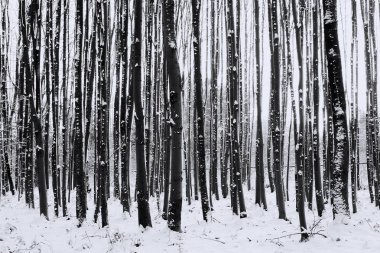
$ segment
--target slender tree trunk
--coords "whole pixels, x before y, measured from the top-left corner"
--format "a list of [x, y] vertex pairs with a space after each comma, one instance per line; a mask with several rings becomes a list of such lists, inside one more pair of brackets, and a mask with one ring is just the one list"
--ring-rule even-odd
[[264, 164], [264, 148], [262, 128], [262, 108], [262, 104], [261, 100], [262, 96], [261, 89], [262, 91], [261, 72], [260, 45], [261, 45], [260, 34], [259, 12], [260, 12], [259, 4], [258, 0], [254, 1], [255, 15], [255, 39], [256, 69], [256, 78], [257, 92], [256, 96], [257, 108], [257, 119], [256, 142], [256, 204], [262, 205], [266, 211], [267, 207], [265, 189]]
[[316, 200], [317, 204], [318, 214], [321, 217], [324, 210], [323, 192], [322, 187], [320, 164], [319, 145], [320, 147], [319, 134], [319, 89], [320, 91], [319, 82], [319, 63], [318, 52], [319, 48], [318, 37], [318, 16], [319, 4], [314, 5], [312, 10], [313, 14], [313, 98], [314, 104], [313, 135], [313, 152], [315, 183], [315, 188]]
[[51, 164], [52, 170], [52, 183], [54, 198], [54, 207], [55, 215], [57, 216], [59, 215], [58, 200], [58, 176], [57, 169], [58, 171], [57, 162], [59, 157], [58, 149], [59, 146], [57, 138], [58, 137], [57, 133], [58, 115], [58, 104], [59, 74], [59, 43], [60, 33], [61, 5], [61, 1], [59, 0], [57, 4], [56, 17], [56, 26], [54, 38], [52, 45], [54, 52], [52, 62], [52, 98], [52, 113], [53, 125], [52, 148]]
[[218, 131], [217, 127], [218, 121], [218, 79], [219, 57], [219, 29], [218, 27], [219, 23], [214, 20], [220, 16], [217, 13], [217, 8], [219, 8], [219, 1], [211, 1], [211, 26], [212, 32], [211, 36], [212, 46], [212, 72], [211, 103], [211, 153], [211, 166], [210, 168], [212, 172], [212, 184], [210, 187], [212, 188], [212, 192], [217, 200], [219, 199], [218, 182], [218, 151], [220, 150], [218, 147]]
[[62, 91], [63, 97], [62, 104], [63, 102], [62, 113], [63, 117], [62, 118], [62, 164], [62, 210], [63, 216], [67, 215], [66, 187], [67, 179], [66, 181], [67, 169], [67, 130], [66, 132], [67, 124], [67, 58], [66, 60], [67, 54], [67, 28], [68, 24], [67, 20], [68, 12], [68, 4], [67, 0], [64, 0], [63, 3], [64, 10], [63, 37], [63, 55], [62, 66], [63, 64], [62, 73]]
[[202, 79], [200, 66], [201, 56], [199, 44], [200, 38], [199, 32], [200, 34], [199, 20], [201, 1], [199, 0], [192, 0], [193, 25], [193, 29], [194, 37], [193, 43], [194, 53], [194, 69], [195, 91], [195, 104], [197, 112], [197, 147], [198, 161], [199, 181], [200, 185], [201, 199], [203, 218], [206, 222], [208, 218], [207, 215], [210, 209], [209, 207], [207, 189], [206, 173], [205, 150], [205, 140], [204, 121], [203, 102]]
[[228, 32], [229, 30], [228, 39], [228, 69], [230, 80], [229, 79], [230, 91], [229, 101], [230, 111], [231, 143], [232, 169], [230, 174], [233, 181], [231, 182], [231, 195], [234, 195], [232, 205], [233, 203], [233, 210], [234, 214], [238, 214], [237, 204], [239, 204], [240, 212], [240, 217], [243, 218], [247, 217], [244, 198], [242, 186], [240, 162], [240, 145], [238, 132], [239, 120], [238, 113], [239, 113], [238, 90], [239, 85], [238, 76], [238, 52], [236, 52], [234, 21], [234, 13], [232, 0], [228, 0], [227, 13], [228, 13], [227, 20]]
[[116, 85], [115, 89], [114, 110], [113, 136], [114, 152], [114, 197], [118, 199], [120, 198], [119, 170], [119, 155], [120, 153], [119, 148], [120, 140], [119, 142], [120, 130], [120, 124], [119, 126], [120, 118], [120, 72], [121, 70], [120, 65], [122, 50], [122, 46], [120, 42], [121, 40], [121, 28], [122, 30], [121, 23], [122, 18], [121, 15], [121, 4], [120, 6], [121, 1], [117, 0], [115, 4], [116, 14], [115, 22], [116, 32], [116, 61], [115, 65], [116, 71]]
[[46, 175], [46, 185], [49, 190], [49, 151], [48, 153], [49, 147], [49, 132], [50, 126], [49, 122], [50, 118], [50, 107], [51, 101], [50, 96], [51, 92], [50, 87], [50, 72], [51, 74], [50, 67], [51, 62], [50, 55], [52, 38], [50, 37], [52, 28], [52, 17], [51, 10], [52, 0], [46, 0], [46, 23], [45, 46], [45, 83], [46, 89], [45, 88], [46, 101], [46, 107], [44, 137], [44, 146], [45, 151], [44, 156]]
[[273, 151], [273, 155], [274, 163], [273, 170], [275, 174], [275, 178], [276, 194], [278, 202], [279, 216], [280, 219], [286, 219], [285, 202], [284, 200], [283, 187], [281, 159], [280, 132], [280, 95], [279, 90], [280, 86], [279, 59], [279, 42], [278, 29], [277, 22], [278, 24], [277, 15], [277, 0], [271, 0], [271, 12], [272, 10], [271, 21], [272, 29], [271, 33], [273, 33], [273, 65], [272, 76], [273, 80], [271, 92], [273, 118], [272, 123], [271, 129], [272, 133]]
[[358, 138], [358, 127], [357, 123], [358, 119], [357, 107], [358, 107], [356, 99], [357, 93], [358, 92], [356, 88], [358, 84], [357, 84], [356, 80], [358, 72], [357, 71], [357, 67], [355, 67], [355, 63], [356, 65], [358, 60], [357, 53], [357, 47], [358, 42], [357, 37], [357, 15], [356, 0], [351, 0], [352, 12], [352, 34], [353, 40], [351, 44], [351, 121], [350, 125], [351, 129], [351, 183], [352, 199], [352, 203], [353, 213], [357, 213], [357, 195], [358, 173], [357, 169], [359, 165], [358, 158], [359, 156], [359, 152], [357, 152], [357, 147], [359, 146], [357, 142]]
[[147, 0], [146, 3], [146, 36], [146, 52], [145, 56], [146, 60], [145, 89], [145, 115], [146, 113], [145, 122], [145, 148], [147, 179], [150, 191], [150, 195], [153, 196], [154, 194], [154, 185], [153, 181], [154, 175], [154, 166], [150, 166], [151, 141], [151, 115], [152, 111], [151, 104], [152, 97], [151, 93], [152, 87], [152, 46], [153, 42], [152, 38], [153, 18], [153, 8], [154, 0]]
[[76, 26], [75, 43], [75, 49], [74, 68], [75, 74], [74, 78], [75, 90], [75, 118], [74, 141], [74, 166], [76, 193], [76, 214], [80, 227], [86, 216], [87, 204], [87, 200], [85, 176], [83, 160], [83, 139], [82, 116], [82, 57], [83, 39], [82, 35], [83, 21], [83, 1], [77, 0], [76, 3], [76, 13], [75, 22]]
[[[130, 140], [130, 136], [129, 125], [131, 120], [129, 118], [133, 109], [133, 96], [132, 91], [134, 86], [130, 85], [127, 91], [128, 77], [127, 73], [128, 71], [128, 31], [129, 9], [129, 1], [121, 0], [122, 2], [121, 6], [122, 18], [121, 40], [122, 46], [121, 66], [122, 68], [121, 87], [120, 110], [120, 139], [121, 143], [120, 158], [121, 184], [121, 203], [123, 207], [123, 212], [130, 212], [130, 205], [129, 198], [130, 200], [129, 181], [129, 160]], [[128, 118], [127, 115], [127, 109], [128, 111]]]
[[138, 208], [139, 224], [144, 227], [152, 226], [149, 208], [149, 198], [146, 171], [144, 138], [145, 140], [144, 131], [144, 116], [141, 98], [141, 89], [142, 61], [141, 57], [142, 29], [142, 1], [137, 0], [135, 3], [135, 29], [133, 45], [134, 49], [134, 57], [132, 62], [133, 68], [133, 85], [135, 110], [136, 136], [136, 187]]

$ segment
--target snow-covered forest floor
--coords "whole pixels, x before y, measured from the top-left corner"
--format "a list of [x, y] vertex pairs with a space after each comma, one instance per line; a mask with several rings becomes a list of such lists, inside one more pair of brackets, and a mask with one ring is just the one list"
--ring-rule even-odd
[[[102, 228], [93, 222], [94, 207], [92, 199], [92, 194], [88, 195], [89, 209], [87, 215], [87, 220], [82, 227], [78, 228], [75, 216], [75, 193], [72, 192], [69, 208], [69, 217], [54, 218], [53, 207], [49, 206], [50, 222], [39, 216], [38, 201], [38, 191], [36, 191], [36, 209], [29, 209], [24, 203], [23, 198], [19, 203], [15, 197], [10, 196], [2, 197], [0, 201], [0, 252], [52, 252], [56, 253], [81, 252], [208, 252], [314, 252], [323, 253], [332, 252], [336, 253], [379, 252], [380, 248], [380, 211], [369, 200], [368, 190], [361, 190], [358, 194], [358, 213], [352, 215], [347, 225], [332, 219], [331, 207], [327, 205], [327, 210], [322, 218], [317, 217], [316, 211], [307, 210], [307, 219], [309, 228], [316, 226], [309, 232], [316, 233], [308, 242], [300, 243], [298, 214], [295, 210], [295, 198], [290, 199], [286, 204], [288, 221], [278, 220], [278, 212], [275, 204], [276, 198], [267, 188], [268, 212], [254, 204], [254, 191], [245, 191], [245, 197], [248, 216], [245, 220], [232, 215], [229, 198], [213, 202], [212, 222], [206, 223], [202, 220], [200, 201], [194, 201], [189, 207], [184, 199], [182, 217], [182, 233], [176, 233], [169, 230], [166, 223], [157, 210], [156, 200], [152, 198], [150, 204], [153, 227], [145, 230], [138, 227], [136, 203], [133, 203], [131, 216], [121, 214], [122, 208], [118, 201], [112, 198], [109, 202], [109, 227]], [[51, 195], [49, 203], [54, 203]]]

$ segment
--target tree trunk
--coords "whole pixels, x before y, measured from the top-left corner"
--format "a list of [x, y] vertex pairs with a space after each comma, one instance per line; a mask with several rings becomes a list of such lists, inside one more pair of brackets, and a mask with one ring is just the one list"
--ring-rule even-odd
[[[44, 155], [43, 142], [41, 121], [35, 110], [33, 98], [33, 81], [29, 63], [28, 40], [26, 24], [25, 0], [19, 0], [20, 12], [20, 30], [22, 38], [23, 43], [23, 57], [22, 61], [25, 68], [26, 93], [28, 97], [32, 121], [34, 126], [34, 131], [36, 139], [36, 162], [38, 170], [38, 179], [40, 214], [45, 216], [46, 219], [48, 219], [48, 209], [46, 187]], [[27, 113], [27, 110], [24, 112]]]
[[238, 130], [239, 123], [239, 119], [238, 115], [239, 111], [238, 92], [239, 91], [238, 70], [238, 52], [236, 52], [234, 21], [234, 13], [232, 0], [228, 0], [227, 13], [228, 13], [227, 20], [228, 32], [228, 69], [230, 80], [229, 79], [230, 92], [229, 101], [230, 111], [230, 115], [231, 141], [231, 153], [232, 159], [231, 180], [231, 195], [234, 195], [233, 208], [233, 213], [238, 214], [237, 203], [239, 203], [240, 213], [240, 217], [243, 218], [247, 217], [242, 186], [240, 162], [240, 146]]
[[136, 135], [136, 186], [138, 209], [138, 217], [139, 225], [144, 226], [142, 227], [152, 226], [149, 208], [149, 198], [146, 173], [145, 154], [145, 150], [144, 141], [145, 137], [144, 128], [144, 116], [141, 98], [141, 89], [142, 61], [141, 57], [142, 29], [142, 1], [135, 1], [135, 29], [133, 45], [134, 49], [134, 57], [132, 62], [133, 70], [133, 79], [135, 111]]
[[76, 25], [75, 44], [75, 50], [74, 69], [75, 73], [74, 77], [75, 91], [75, 113], [74, 146], [74, 166], [76, 193], [76, 215], [79, 222], [80, 227], [86, 217], [87, 203], [86, 186], [84, 169], [83, 162], [83, 139], [82, 116], [82, 59], [83, 39], [82, 35], [83, 19], [83, 1], [77, 0], [76, 3], [76, 14], [75, 21]]
[[170, 163], [171, 173], [171, 191], [168, 209], [168, 225], [170, 229], [177, 232], [181, 231], [182, 192], [182, 109], [181, 94], [182, 90], [181, 83], [181, 77], [177, 55], [176, 34], [174, 23], [174, 16], [175, 4], [173, 0], [163, 0], [163, 21], [164, 43], [169, 81], [171, 113], [172, 142], [171, 143], [171, 159]]
[[321, 217], [324, 210], [324, 204], [322, 186], [320, 166], [320, 162], [319, 147], [320, 143], [319, 138], [319, 88], [320, 90], [319, 81], [319, 63], [318, 52], [319, 48], [318, 37], [318, 9], [319, 4], [313, 5], [313, 69], [313, 98], [314, 104], [313, 135], [313, 157], [314, 161], [315, 188], [316, 200], [317, 204], [318, 214]]
[[332, 183], [331, 181], [333, 204], [333, 214], [335, 219], [338, 214], [350, 217], [348, 201], [348, 173], [349, 153], [348, 134], [346, 112], [346, 108], [345, 93], [343, 81], [340, 51], [339, 45], [337, 25], [337, 6], [335, 0], [324, 0], [323, 5], [325, 18], [324, 21], [324, 27], [325, 49], [328, 66], [328, 70], [329, 88], [331, 92], [331, 96], [332, 102], [334, 134], [336, 137], [334, 144], [334, 168], [332, 168]]
[[201, 56], [199, 44], [200, 39], [199, 32], [200, 34], [199, 20], [201, 0], [192, 0], [192, 11], [193, 15], [192, 19], [193, 23], [193, 30], [194, 38], [193, 42], [194, 54], [194, 69], [195, 91], [195, 104], [197, 112], [197, 145], [198, 163], [199, 181], [200, 185], [201, 199], [203, 218], [206, 222], [208, 218], [207, 216], [210, 208], [209, 208], [207, 188], [206, 170], [205, 151], [205, 141], [204, 120], [203, 103], [203, 99], [201, 68]]
[[274, 161], [273, 170], [275, 174], [275, 180], [276, 194], [278, 203], [277, 203], [279, 211], [279, 218], [286, 220], [285, 202], [284, 200], [283, 187], [281, 159], [281, 146], [280, 135], [281, 131], [280, 120], [280, 95], [279, 91], [280, 87], [279, 58], [279, 44], [277, 12], [277, 0], [270, 1], [272, 14], [271, 19], [272, 31], [270, 31], [273, 35], [273, 61], [272, 80], [273, 80], [271, 92], [272, 106], [272, 110], [273, 114], [271, 130], [272, 131], [273, 153], [273, 157]]

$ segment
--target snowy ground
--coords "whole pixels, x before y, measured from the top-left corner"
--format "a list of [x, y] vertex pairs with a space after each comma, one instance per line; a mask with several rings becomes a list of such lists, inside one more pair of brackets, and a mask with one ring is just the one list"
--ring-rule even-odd
[[315, 230], [327, 236], [327, 238], [317, 235], [304, 243], [299, 243], [300, 235], [286, 236], [299, 232], [298, 221], [298, 216], [295, 210], [294, 199], [287, 203], [287, 214], [289, 221], [279, 220], [275, 202], [275, 195], [267, 192], [269, 210], [265, 211], [254, 203], [254, 192], [245, 192], [248, 218], [242, 219], [232, 215], [228, 199], [214, 202], [214, 211], [212, 215], [212, 222], [206, 224], [202, 219], [200, 204], [198, 200], [189, 206], [184, 201], [183, 208], [182, 225], [183, 233], [177, 233], [171, 232], [158, 213], [155, 199], [151, 200], [151, 208], [153, 228], [143, 230], [137, 226], [137, 213], [135, 202], [130, 216], [121, 214], [122, 206], [113, 199], [109, 201], [109, 227], [101, 228], [92, 221], [94, 207], [91, 200], [89, 204], [88, 219], [81, 228], [77, 228], [77, 221], [75, 217], [75, 203], [69, 204], [69, 218], [53, 218], [53, 207], [49, 206], [51, 221], [47, 221], [39, 216], [38, 203], [35, 210], [25, 206], [23, 200], [19, 202], [15, 198], [10, 196], [2, 197], [0, 201], [0, 253], [15, 252], [103, 252], [219, 252], [319, 252], [349, 253], [366, 252], [380, 252], [380, 210], [369, 202], [368, 192], [363, 190], [359, 192], [358, 214], [353, 215], [347, 226], [332, 220], [331, 208], [327, 206], [327, 211], [321, 221], [312, 211], [307, 211], [308, 227], [320, 221]]

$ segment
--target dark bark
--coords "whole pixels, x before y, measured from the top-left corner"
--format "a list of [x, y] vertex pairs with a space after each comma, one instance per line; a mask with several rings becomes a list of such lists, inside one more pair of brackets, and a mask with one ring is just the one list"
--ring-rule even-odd
[[144, 127], [145, 131], [145, 148], [147, 179], [149, 191], [151, 196], [154, 196], [154, 166], [150, 166], [151, 140], [151, 116], [152, 110], [151, 106], [152, 102], [152, 97], [151, 93], [152, 87], [152, 46], [153, 42], [152, 38], [153, 18], [153, 8], [154, 0], [149, 0], [145, 2], [146, 6], [146, 22], [146, 52], [145, 57], [146, 62], [145, 85], [145, 114], [146, 114]]
[[194, 69], [195, 91], [195, 104], [197, 112], [197, 116], [196, 120], [197, 124], [197, 148], [199, 180], [200, 188], [202, 209], [203, 219], [207, 222], [207, 215], [210, 209], [209, 204], [207, 188], [206, 170], [205, 151], [205, 135], [204, 126], [203, 97], [202, 85], [201, 64], [201, 60], [200, 43], [199, 45], [200, 37], [200, 31], [199, 20], [201, 1], [199, 0], [192, 0], [192, 16], [194, 40], [193, 39], [194, 61]]
[[120, 153], [119, 149], [120, 143], [120, 99], [120, 83], [121, 77], [120, 79], [121, 64], [120, 66], [122, 51], [121, 38], [122, 34], [121, 29], [122, 29], [121, 24], [122, 17], [121, 12], [121, 7], [120, 3], [123, 1], [115, 1], [115, 11], [116, 19], [115, 17], [116, 35], [116, 61], [115, 65], [116, 71], [115, 69], [116, 79], [115, 95], [114, 104], [114, 118], [113, 129], [114, 159], [114, 197], [118, 199], [120, 198], [119, 170], [119, 157]]
[[358, 177], [358, 170], [359, 164], [358, 159], [359, 155], [358, 148], [359, 145], [358, 140], [358, 116], [357, 109], [358, 105], [356, 99], [358, 90], [357, 89], [358, 82], [357, 81], [358, 70], [357, 63], [358, 59], [357, 50], [358, 46], [357, 31], [357, 15], [356, 0], [351, 0], [352, 12], [352, 34], [353, 40], [351, 44], [351, 121], [350, 123], [351, 133], [351, 181], [352, 203], [353, 213], [357, 213], [357, 199]]
[[[296, 167], [295, 171], [296, 191], [296, 208], [299, 214], [299, 218], [301, 234], [301, 240], [308, 240], [308, 235], [306, 231], [307, 227], [305, 213], [304, 198], [305, 200], [304, 181], [304, 165], [303, 144], [304, 140], [303, 135], [303, 129], [304, 125], [303, 118], [303, 95], [302, 91], [303, 85], [303, 77], [302, 79], [303, 71], [302, 59], [303, 45], [303, 26], [296, 25], [296, 33], [297, 51], [298, 65], [301, 77], [298, 84], [299, 92], [299, 113], [300, 121], [298, 126], [297, 123], [297, 118], [296, 105], [294, 97], [293, 81], [290, 82], [292, 101], [293, 118], [295, 151], [295, 159]], [[299, 18], [297, 14], [295, 0], [292, 1], [292, 6], [294, 23], [299, 25], [299, 20], [303, 20], [304, 2], [301, 2], [301, 6], [300, 11]], [[288, 39], [287, 44], [288, 52], [290, 53], [290, 44]], [[288, 69], [288, 74], [291, 75], [290, 73], [291, 69]], [[291, 59], [291, 57], [289, 54], [288, 58]]]
[[64, 0], [63, 3], [64, 10], [63, 35], [63, 56], [62, 63], [63, 67], [62, 74], [62, 91], [63, 97], [62, 104], [63, 102], [62, 109], [62, 167], [62, 181], [61, 185], [62, 189], [62, 209], [63, 217], [67, 215], [66, 187], [67, 179], [66, 180], [67, 175], [67, 130], [66, 132], [67, 124], [67, 66], [67, 29], [68, 23], [67, 19], [68, 13], [68, 4], [67, 0]]
[[279, 91], [280, 87], [279, 58], [279, 44], [277, 11], [277, 0], [270, 1], [272, 13], [270, 23], [271, 21], [272, 30], [269, 32], [273, 33], [273, 59], [272, 80], [273, 80], [271, 92], [272, 117], [272, 127], [271, 125], [273, 148], [273, 169], [275, 176], [275, 185], [276, 189], [277, 203], [279, 211], [279, 219], [287, 219], [286, 217], [285, 204], [283, 190], [282, 170], [281, 159], [281, 151], [280, 135], [281, 131], [280, 120], [280, 95]]
[[1, 23], [2, 28], [1, 37], [1, 56], [0, 60], [1, 72], [1, 100], [3, 129], [2, 138], [2, 151], [3, 159], [2, 164], [3, 168], [6, 178], [4, 179], [6, 186], [7, 190], [11, 191], [12, 195], [15, 195], [15, 191], [12, 176], [11, 169], [11, 165], [9, 157], [12, 153], [10, 147], [9, 147], [12, 130], [11, 126], [11, 122], [8, 117], [9, 113], [9, 100], [7, 90], [8, 63], [7, 52], [9, 40], [6, 36], [9, 36], [9, 31], [8, 6], [8, 2], [3, 3]]
[[77, 0], [76, 3], [76, 8], [75, 25], [76, 29], [75, 40], [75, 50], [74, 67], [75, 101], [74, 146], [74, 169], [76, 193], [76, 216], [79, 222], [79, 227], [86, 217], [87, 203], [86, 186], [83, 159], [83, 139], [82, 116], [82, 64], [83, 38], [82, 34], [83, 24], [83, 1]]
[[171, 181], [170, 196], [168, 210], [168, 225], [170, 229], [177, 232], [181, 231], [182, 192], [182, 107], [181, 94], [182, 90], [181, 83], [181, 77], [177, 55], [176, 36], [174, 17], [175, 4], [173, 0], [163, 0], [163, 28], [165, 53], [167, 62], [167, 70], [169, 82], [169, 93], [171, 109], [171, 127], [172, 131], [171, 152], [170, 168], [171, 170]]
[[231, 155], [232, 167], [230, 175], [231, 175], [231, 190], [233, 209], [234, 214], [238, 214], [237, 204], [239, 204], [240, 213], [240, 217], [243, 218], [247, 217], [242, 186], [240, 159], [240, 146], [238, 130], [239, 123], [239, 119], [238, 115], [239, 111], [238, 92], [239, 91], [238, 70], [238, 53], [236, 50], [235, 31], [234, 24], [234, 13], [232, 0], [227, 1], [227, 25], [229, 33], [228, 34], [228, 66], [229, 78], [230, 95], [229, 93], [230, 120], [229, 124], [231, 129]]
[[144, 138], [145, 140], [144, 125], [144, 116], [141, 98], [141, 87], [142, 83], [141, 79], [142, 73], [141, 45], [142, 41], [142, 1], [137, 0], [135, 3], [135, 29], [133, 45], [134, 49], [134, 57], [132, 62], [133, 70], [133, 78], [135, 113], [136, 135], [136, 188], [138, 209], [139, 225], [144, 226], [142, 227], [152, 226], [149, 208], [149, 201], [147, 179], [146, 174], [145, 151]]
[[[123, 212], [130, 212], [130, 206], [129, 175], [129, 162], [130, 140], [130, 128], [131, 118], [133, 107], [133, 87], [131, 84], [127, 90], [128, 79], [127, 81], [128, 63], [128, 39], [129, 1], [122, 0], [122, 29], [121, 40], [122, 48], [121, 65], [122, 69], [121, 86], [120, 111], [120, 139], [121, 143], [120, 158], [121, 186], [121, 201], [123, 208]], [[128, 118], [127, 115], [127, 109], [128, 111]]]
[[59, 176], [57, 164], [58, 164], [59, 156], [58, 132], [58, 103], [59, 99], [58, 95], [59, 85], [59, 56], [60, 44], [59, 46], [60, 38], [60, 34], [61, 6], [61, 0], [58, 0], [57, 4], [56, 17], [56, 25], [54, 38], [52, 46], [54, 52], [52, 62], [52, 67], [53, 71], [52, 76], [52, 113], [53, 125], [52, 148], [51, 164], [52, 170], [52, 183], [54, 199], [54, 207], [55, 215], [58, 216], [59, 212], [58, 204], [59, 200], [59, 192], [58, 185], [59, 181], [58, 178]]
[[212, 47], [211, 51], [212, 59], [211, 72], [212, 77], [211, 92], [211, 118], [210, 122], [211, 126], [211, 164], [210, 168], [212, 176], [210, 180], [211, 184], [210, 183], [211, 193], [216, 195], [215, 197], [218, 201], [219, 197], [218, 184], [218, 150], [219, 152], [218, 143], [218, 127], [217, 129], [218, 121], [218, 79], [219, 57], [219, 31], [218, 24], [219, 16], [217, 10], [219, 7], [219, 1], [211, 1], [211, 27], [212, 31], [211, 35]]
[[[33, 96], [33, 81], [29, 62], [28, 41], [27, 30], [26, 25], [25, 0], [19, 0], [20, 12], [20, 30], [23, 43], [23, 52], [22, 63], [25, 69], [25, 77], [26, 95], [29, 103], [30, 109], [31, 117], [34, 127], [34, 132], [36, 139], [36, 161], [38, 177], [39, 198], [40, 210], [40, 214], [45, 216], [48, 220], [48, 206], [47, 201], [45, 172], [44, 153], [43, 145], [42, 128], [41, 121], [39, 117], [36, 112], [34, 105]], [[27, 113], [27, 110], [24, 111]]]
[[255, 43], [256, 65], [256, 79], [257, 91], [256, 95], [257, 109], [257, 119], [256, 142], [256, 163], [255, 161], [256, 169], [256, 201], [255, 203], [260, 205], [263, 204], [263, 207], [266, 211], [267, 207], [265, 191], [265, 187], [264, 164], [264, 148], [262, 128], [262, 110], [261, 108], [262, 104], [261, 100], [262, 96], [261, 91], [262, 87], [261, 76], [260, 45], [261, 47], [260, 34], [259, 11], [259, 1], [257, 0], [253, 3], [255, 3]]
[[331, 93], [333, 117], [334, 134], [336, 137], [334, 144], [334, 166], [332, 169], [332, 180], [331, 184], [333, 204], [333, 211], [334, 219], [338, 214], [350, 217], [348, 201], [348, 171], [349, 155], [348, 132], [347, 126], [345, 93], [343, 81], [341, 60], [337, 26], [337, 6], [335, 0], [323, 0], [324, 17], [324, 29], [325, 49], [328, 66], [328, 77], [329, 81], [328, 85]]
[[313, 5], [313, 70], [313, 98], [314, 104], [313, 135], [313, 156], [314, 162], [315, 188], [316, 199], [318, 214], [321, 217], [324, 210], [324, 204], [322, 186], [320, 166], [320, 161], [319, 148], [320, 144], [319, 137], [319, 92], [320, 88], [319, 83], [319, 63], [318, 52], [319, 48], [318, 37], [318, 16], [319, 4]]
[[52, 16], [52, 0], [46, 0], [46, 23], [45, 46], [45, 67], [44, 65], [45, 71], [45, 83], [46, 109], [44, 127], [44, 147], [45, 151], [44, 155], [46, 179], [46, 186], [48, 190], [49, 188], [49, 154], [48, 149], [49, 151], [50, 125], [50, 118], [51, 96], [51, 61], [52, 35], [53, 23]]

